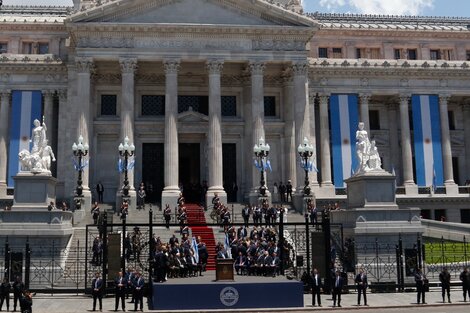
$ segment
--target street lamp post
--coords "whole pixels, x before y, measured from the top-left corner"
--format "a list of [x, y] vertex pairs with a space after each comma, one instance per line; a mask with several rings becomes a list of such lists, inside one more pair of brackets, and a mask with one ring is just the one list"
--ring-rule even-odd
[[303, 190], [304, 192], [304, 196], [310, 196], [311, 191], [308, 174], [311, 169], [312, 171], [312, 163], [309, 162], [309, 160], [313, 155], [314, 149], [313, 145], [309, 144], [309, 140], [305, 136], [303, 144], [299, 144], [298, 149], [297, 148], [300, 158], [301, 156], [301, 167], [304, 169], [305, 173], [305, 182], [304, 180], [305, 185]]
[[260, 169], [260, 183], [259, 192], [260, 196], [265, 197], [267, 188], [265, 184], [265, 178], [264, 173], [266, 165], [265, 157], [266, 158], [267, 158], [269, 154], [270, 148], [269, 144], [265, 144], [265, 140], [262, 138], [259, 139], [259, 144], [255, 144], [253, 150], [254, 154], [257, 159], [258, 163], [257, 167]]
[[83, 158], [88, 155], [89, 150], [89, 146], [87, 143], [83, 143], [83, 136], [80, 135], [78, 139], [78, 143], [74, 142], [72, 146], [73, 154], [77, 159], [77, 163], [75, 164], [75, 168], [78, 173], [77, 184], [74, 197], [76, 209], [80, 209], [82, 204], [83, 196], [82, 176], [84, 167], [83, 162]]
[[123, 158], [123, 162], [122, 169], [124, 173], [124, 177], [123, 186], [121, 192], [122, 197], [124, 198], [128, 198], [129, 196], [129, 191], [130, 189], [128, 177], [128, 163], [129, 157], [131, 157], [134, 155], [135, 147], [133, 143], [129, 143], [129, 138], [126, 136], [124, 140], [124, 143], [120, 143], [119, 148], [118, 146], [119, 151], [119, 155]]

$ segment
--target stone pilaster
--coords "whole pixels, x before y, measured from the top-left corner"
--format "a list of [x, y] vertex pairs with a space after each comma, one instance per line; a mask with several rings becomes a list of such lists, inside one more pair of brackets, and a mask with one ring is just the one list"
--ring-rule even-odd
[[[129, 138], [129, 142], [135, 144], [134, 131], [134, 127], [135, 113], [134, 109], [135, 105], [135, 73], [137, 69], [137, 59], [133, 58], [121, 58], [119, 62], [121, 70], [122, 79], [121, 96], [121, 119], [120, 142], [122, 142], [126, 136]], [[130, 205], [131, 207], [135, 207], [136, 203], [136, 194], [134, 184], [134, 168], [128, 170], [128, 179], [130, 188], [129, 193], [131, 198]], [[118, 188], [118, 195], [117, 204], [120, 200], [120, 188]], [[120, 185], [122, 187], [123, 177], [120, 177]]]
[[470, 100], [469, 98], [462, 106], [463, 116], [464, 134], [465, 156], [465, 174], [464, 178], [465, 180], [470, 178]]
[[64, 199], [69, 197], [71, 192], [72, 187], [66, 191], [65, 188], [65, 181], [67, 177], [74, 177], [74, 172], [71, 170], [73, 166], [70, 163], [70, 158], [72, 154], [71, 146], [70, 125], [68, 116], [73, 115], [69, 109], [67, 101], [67, 89], [60, 89], [58, 92], [59, 103], [58, 110], [58, 127], [61, 131], [57, 132], [57, 142], [61, 143], [57, 147], [57, 178], [58, 176], [57, 193], [58, 197], [64, 198]]
[[283, 178], [284, 185], [289, 179], [295, 182], [297, 173], [296, 172], [296, 168], [297, 164], [296, 159], [295, 130], [294, 115], [294, 106], [293, 83], [291, 74], [284, 77], [284, 85], [283, 89], [284, 93], [284, 107], [285, 125], [284, 129], [285, 145], [284, 150], [286, 166], [285, 174]]
[[[84, 142], [92, 146], [93, 134], [91, 114], [91, 75], [94, 69], [94, 64], [92, 58], [76, 58], [77, 82], [76, 89], [77, 87], [77, 94], [75, 106], [78, 108], [78, 127], [77, 132], [74, 137], [78, 139], [79, 135], [83, 136]], [[83, 193], [86, 200], [85, 209], [89, 206], [91, 207], [91, 192], [89, 186], [89, 172], [90, 166], [86, 166], [83, 170], [82, 181]]]
[[[399, 147], [398, 129], [397, 112], [397, 105], [394, 103], [390, 103], [388, 106], [389, 128], [389, 135], [390, 157], [391, 167], [395, 168], [395, 173], [398, 184], [402, 182], [402, 176], [399, 170], [400, 166]], [[392, 171], [392, 168], [389, 169]]]
[[450, 97], [447, 95], [439, 95], [439, 108], [440, 112], [441, 132], [441, 138], [442, 152], [443, 162], [444, 182], [446, 189], [446, 194], [458, 194], [458, 188], [457, 184], [455, 184], [453, 175], [452, 154], [451, 146], [449, 125], [448, 112], [448, 101]]
[[414, 182], [413, 173], [411, 137], [410, 131], [409, 116], [409, 107], [410, 95], [400, 95], [400, 118], [401, 132], [402, 154], [403, 181], [407, 194], [417, 194], [417, 187]]
[[177, 205], [176, 201], [180, 191], [178, 185], [179, 173], [178, 134], [178, 123], [177, 119], [178, 111], [178, 72], [180, 68], [180, 61], [173, 59], [164, 61], [164, 68], [166, 76], [165, 110], [165, 123], [164, 156], [164, 182], [165, 186], [162, 195], [162, 206], [169, 204], [171, 208]]
[[223, 203], [226, 203], [226, 193], [223, 188], [222, 140], [221, 123], [221, 73], [223, 69], [223, 61], [211, 60], [206, 63], [209, 79], [209, 118], [208, 141], [208, 147], [209, 169], [208, 182], [209, 188], [206, 197], [206, 203], [210, 203], [211, 200], [215, 193], [217, 193]]
[[47, 127], [46, 136], [49, 141], [49, 145], [53, 147], [54, 147], [52, 140], [53, 140], [53, 134], [52, 132], [54, 127], [53, 126], [54, 121], [53, 120], [53, 100], [55, 92], [54, 90], [44, 90], [43, 92], [44, 104], [44, 116], [45, 122]]
[[10, 110], [10, 106], [11, 92], [8, 90], [2, 90], [0, 93], [0, 198], [5, 198], [7, 189], [7, 170], [9, 138], [9, 130]]
[[[320, 166], [317, 162], [317, 158], [316, 127], [316, 121], [315, 117], [317, 113], [315, 109], [315, 94], [311, 94], [309, 97], [309, 113], [310, 119], [309, 123], [310, 133], [310, 143], [314, 148], [314, 152], [312, 156], [312, 160], [317, 168]], [[318, 173], [314, 171], [309, 174], [310, 182], [313, 192], [319, 188], [318, 177]]]
[[371, 97], [370, 94], [363, 93], [365, 94], [359, 94], [360, 106], [360, 115], [361, 121], [362, 123], [363, 121], [365, 130], [370, 134], [370, 130], [369, 111], [369, 101]]

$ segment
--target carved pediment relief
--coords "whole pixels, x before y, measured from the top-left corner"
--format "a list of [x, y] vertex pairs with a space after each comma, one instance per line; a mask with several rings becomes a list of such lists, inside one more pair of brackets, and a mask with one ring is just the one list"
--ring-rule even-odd
[[70, 17], [68, 22], [93, 22], [139, 24], [189, 24], [212, 25], [245, 25], [252, 26], [256, 25], [263, 26], [275, 25], [284, 26], [296, 26], [311, 27], [317, 25], [312, 19], [287, 10], [274, 4], [259, 0], [116, 0], [93, 6]]
[[183, 112], [178, 115], [178, 121], [181, 122], [197, 123], [198, 122], [206, 122], [208, 121], [208, 117], [206, 115], [193, 111], [190, 106], [190, 109], [187, 111]]

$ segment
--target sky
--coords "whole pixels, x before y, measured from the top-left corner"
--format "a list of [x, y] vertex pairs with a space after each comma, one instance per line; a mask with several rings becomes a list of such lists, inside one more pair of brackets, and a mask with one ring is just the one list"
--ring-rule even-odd
[[[470, 1], [466, 0], [373, 0], [303, 0], [305, 11], [309, 12], [336, 13], [376, 14], [403, 15], [445, 16], [470, 17]], [[3, 5], [64, 5], [71, 6], [73, 0], [3, 0]]]

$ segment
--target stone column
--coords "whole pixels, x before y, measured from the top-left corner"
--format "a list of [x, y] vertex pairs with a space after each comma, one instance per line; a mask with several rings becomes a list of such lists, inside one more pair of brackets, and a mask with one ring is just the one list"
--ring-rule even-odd
[[406, 194], [417, 194], [417, 187], [414, 182], [413, 173], [411, 137], [410, 133], [409, 114], [409, 105], [410, 95], [400, 95], [400, 118], [401, 132], [402, 154], [403, 180], [403, 184], [406, 190]]
[[[92, 147], [93, 140], [91, 110], [91, 74], [94, 69], [93, 59], [89, 58], [76, 58], [77, 80], [77, 94], [75, 106], [78, 108], [78, 126], [74, 141], [81, 135], [83, 137], [84, 143], [88, 143]], [[82, 180], [83, 192], [85, 199], [84, 209], [91, 207], [91, 192], [89, 186], [89, 172], [90, 166], [86, 166], [83, 170]]]
[[165, 109], [165, 128], [164, 151], [164, 182], [165, 186], [162, 195], [162, 206], [169, 204], [171, 208], [177, 205], [177, 198], [180, 192], [178, 184], [179, 176], [179, 172], [178, 135], [178, 123], [177, 119], [178, 113], [178, 72], [180, 68], [180, 61], [173, 59], [164, 61], [164, 68], [166, 76]]
[[322, 193], [327, 192], [333, 190], [333, 196], [334, 194], [334, 187], [332, 183], [331, 168], [330, 136], [329, 123], [329, 114], [328, 110], [329, 100], [329, 95], [320, 95], [320, 139], [321, 143], [320, 147], [321, 149], [321, 166], [320, 170], [322, 178], [321, 187], [323, 188]]
[[[318, 170], [319, 165], [317, 162], [318, 158], [317, 157], [316, 131], [316, 121], [315, 116], [316, 118], [315, 103], [315, 94], [311, 94], [309, 97], [309, 114], [310, 120], [309, 124], [310, 130], [310, 143], [314, 148], [314, 152], [312, 158], [312, 160], [317, 168]], [[318, 190], [319, 185], [318, 180], [318, 173], [314, 171], [309, 174], [310, 179], [310, 183], [313, 191]]]
[[11, 93], [9, 90], [2, 90], [0, 93], [0, 198], [5, 198], [7, 193], [7, 168], [8, 156], [9, 136], [10, 107], [10, 103]]
[[360, 103], [360, 115], [361, 121], [362, 123], [363, 121], [365, 130], [370, 134], [370, 130], [369, 113], [369, 106], [370, 94], [361, 94], [359, 95]]
[[210, 203], [210, 202], [216, 192], [223, 203], [227, 203], [226, 194], [223, 188], [222, 138], [221, 125], [221, 74], [223, 67], [223, 62], [217, 60], [207, 61], [206, 66], [209, 77], [209, 119], [208, 142], [209, 173], [208, 178], [208, 191], [206, 195], [206, 203]]
[[[309, 66], [305, 61], [300, 63], [297, 63], [292, 66], [293, 74], [294, 98], [294, 110], [295, 132], [295, 149], [290, 152], [297, 156], [297, 148], [299, 145], [303, 145], [303, 141], [306, 136], [310, 141], [310, 125], [308, 93], [308, 72]], [[296, 169], [296, 181], [292, 181], [292, 182], [298, 193], [303, 193], [305, 174], [303, 169], [297, 164]]]
[[467, 102], [462, 105], [463, 116], [464, 134], [465, 156], [465, 174], [464, 180], [470, 179], [470, 98], [465, 101]]
[[53, 129], [53, 104], [54, 90], [45, 90], [44, 92], [43, 90], [44, 104], [44, 116], [45, 122], [47, 127], [46, 136], [48, 140], [48, 144], [53, 147], [53, 141], [52, 143], [53, 137], [52, 131]]
[[[397, 107], [395, 103], [389, 103], [388, 107], [389, 125], [389, 136], [390, 156], [391, 164], [395, 170], [395, 174], [397, 178], [396, 178], [398, 183], [402, 183], [402, 179], [401, 173], [397, 170], [400, 168], [399, 163], [400, 163], [399, 152], [398, 126], [397, 115]], [[392, 170], [392, 168], [389, 169]]]
[[[265, 138], [264, 121], [264, 82], [263, 80], [264, 76], [265, 63], [261, 62], [251, 62], [249, 66], [251, 74], [251, 95], [252, 127], [253, 127], [251, 148], [258, 143], [260, 138]], [[260, 174], [258, 170], [254, 167], [252, 167], [252, 172], [253, 192], [257, 194], [259, 185], [260, 178]]]
[[[121, 70], [122, 79], [121, 96], [121, 119], [120, 142], [123, 142], [126, 135], [129, 139], [129, 142], [135, 144], [134, 131], [134, 127], [135, 113], [134, 109], [135, 105], [135, 73], [137, 69], [137, 59], [133, 58], [121, 58], [119, 62]], [[129, 195], [131, 196], [130, 206], [135, 208], [136, 202], [136, 194], [134, 184], [134, 168], [128, 171], [128, 178], [130, 189]], [[122, 176], [120, 179], [120, 184], [118, 190], [118, 198], [116, 202], [120, 204], [121, 194], [120, 186], [122, 186], [123, 178]]]
[[456, 183], [455, 185], [453, 174], [452, 153], [450, 135], [448, 113], [448, 101], [450, 97], [447, 95], [439, 95], [439, 108], [440, 112], [441, 132], [441, 136], [442, 152], [443, 162], [444, 182], [446, 189], [446, 194], [458, 194], [458, 187]]
[[296, 177], [297, 153], [296, 155], [295, 136], [294, 109], [294, 104], [293, 85], [292, 76], [286, 75], [284, 78], [284, 88], [283, 86], [284, 94], [284, 100], [285, 126], [284, 130], [285, 144], [284, 151], [286, 163], [286, 169], [284, 178], [283, 183], [285, 184], [289, 179], [295, 182], [297, 181]]

